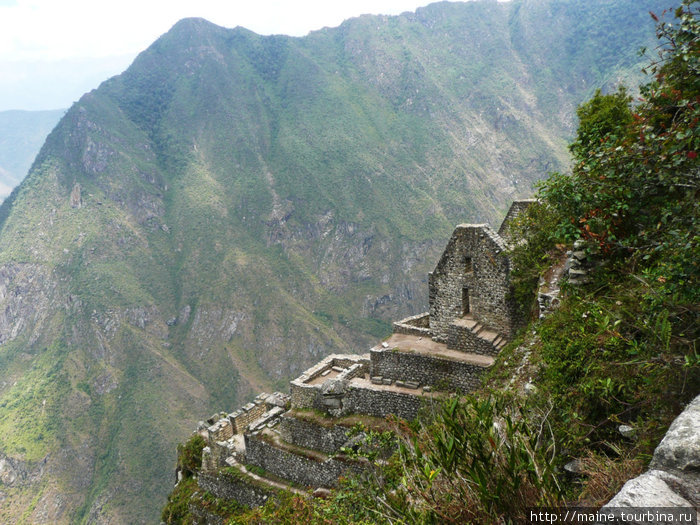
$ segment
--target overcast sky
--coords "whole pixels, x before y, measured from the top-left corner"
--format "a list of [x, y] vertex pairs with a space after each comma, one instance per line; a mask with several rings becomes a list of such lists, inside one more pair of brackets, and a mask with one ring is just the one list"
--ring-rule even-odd
[[366, 13], [396, 14], [429, 4], [430, 0], [141, 0], [0, 0], [0, 111], [10, 109], [53, 109], [67, 107], [85, 92], [98, 86], [101, 81], [124, 70], [136, 55], [181, 19], [187, 17], [202, 17], [224, 27], [242, 26], [261, 34], [283, 34], [302, 36], [312, 30], [339, 25], [345, 19]]

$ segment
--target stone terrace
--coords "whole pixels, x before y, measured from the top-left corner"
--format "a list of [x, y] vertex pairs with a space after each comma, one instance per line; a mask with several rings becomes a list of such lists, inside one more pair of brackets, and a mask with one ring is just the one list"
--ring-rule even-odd
[[[361, 421], [367, 426], [381, 428], [382, 419], [391, 414], [409, 420], [415, 418], [420, 410], [455, 392], [465, 393], [479, 387], [481, 374], [492, 366], [494, 358], [520, 323], [510, 297], [510, 262], [505, 252], [507, 241], [485, 225], [459, 225], [429, 279], [430, 312], [407, 318], [394, 324], [394, 334], [364, 355], [330, 355], [290, 382], [290, 394], [261, 394], [252, 402], [223, 418], [209, 420], [197, 430], [206, 439], [200, 475], [200, 487], [220, 497], [232, 498], [248, 506], [260, 505], [283, 490], [303, 491], [317, 487], [334, 487], [339, 476], [367, 468], [367, 463], [345, 455], [342, 451], [353, 446], [362, 435], [350, 437], [354, 422]], [[520, 201], [513, 204], [499, 232], [507, 232], [509, 222], [527, 207], [529, 201]]]

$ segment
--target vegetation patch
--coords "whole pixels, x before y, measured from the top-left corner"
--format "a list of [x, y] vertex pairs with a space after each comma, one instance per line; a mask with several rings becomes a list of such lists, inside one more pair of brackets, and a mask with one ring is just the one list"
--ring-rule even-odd
[[205, 440], [200, 434], [196, 433], [184, 444], [178, 445], [177, 449], [178, 457], [178, 467], [185, 477], [190, 477], [195, 474], [201, 469], [202, 461], [202, 452], [206, 444]]
[[192, 478], [183, 478], [168, 496], [167, 503], [161, 513], [161, 520], [167, 524], [190, 525], [194, 522], [188, 506], [192, 503], [192, 496], [198, 489], [196, 480]]
[[374, 430], [381, 431], [389, 430], [393, 428], [393, 423], [386, 418], [382, 418], [375, 416], [360, 414], [352, 414], [336, 418], [332, 417], [321, 411], [312, 409], [304, 410], [291, 410], [290, 415], [298, 419], [310, 422], [319, 426], [327, 428], [334, 426], [342, 426], [350, 428], [360, 425]]

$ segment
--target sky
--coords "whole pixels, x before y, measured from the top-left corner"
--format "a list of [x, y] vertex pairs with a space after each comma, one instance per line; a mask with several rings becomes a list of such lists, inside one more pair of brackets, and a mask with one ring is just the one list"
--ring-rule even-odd
[[105, 0], [0, 0], [0, 111], [12, 109], [34, 110], [67, 108], [84, 93], [98, 86], [100, 82], [125, 70], [137, 54], [166, 32], [179, 20], [186, 17], [202, 17], [224, 27], [242, 26], [260, 34], [282, 34], [302, 36], [313, 30], [340, 25], [343, 20], [362, 14], [398, 14], [428, 4], [430, 0]]

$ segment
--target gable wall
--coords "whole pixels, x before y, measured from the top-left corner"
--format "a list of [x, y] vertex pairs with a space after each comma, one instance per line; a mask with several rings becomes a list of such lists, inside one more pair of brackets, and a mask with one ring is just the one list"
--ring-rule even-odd
[[[433, 339], [443, 342], [447, 342], [448, 328], [452, 320], [463, 317], [462, 289], [467, 286], [469, 298], [469, 311], [475, 319], [505, 335], [510, 335], [513, 330], [513, 305], [509, 299], [510, 295], [509, 275], [510, 271], [510, 261], [504, 253], [506, 246], [504, 241], [487, 225], [464, 225], [457, 226], [435, 270], [429, 274], [430, 329], [433, 333]], [[468, 256], [471, 260], [471, 273], [466, 273]]]

